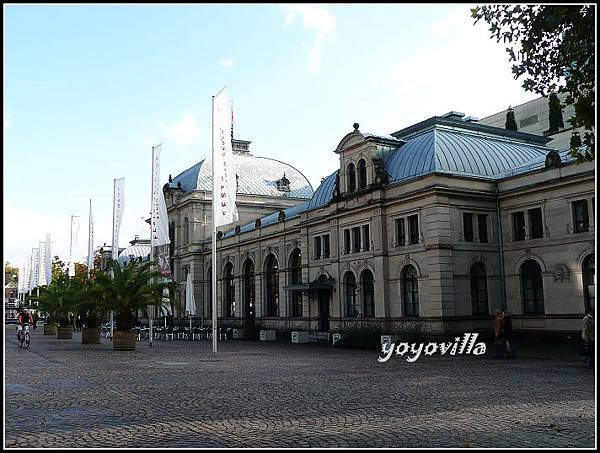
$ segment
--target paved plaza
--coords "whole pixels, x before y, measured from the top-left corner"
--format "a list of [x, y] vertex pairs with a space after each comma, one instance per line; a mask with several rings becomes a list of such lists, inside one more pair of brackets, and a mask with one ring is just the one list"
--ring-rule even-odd
[[220, 342], [218, 355], [213, 357], [210, 341], [156, 341], [153, 347], [142, 341], [134, 352], [116, 352], [107, 338], [98, 345], [82, 345], [78, 331], [72, 340], [60, 340], [33, 330], [30, 350], [20, 350], [16, 344], [14, 326], [5, 326], [5, 447], [396, 447], [594, 447], [594, 371], [582, 367], [579, 358], [519, 358], [512, 360], [495, 360], [491, 357], [423, 357], [413, 364], [393, 355], [387, 363], [377, 363], [378, 352], [340, 349], [314, 344], [265, 343], [239, 340]]

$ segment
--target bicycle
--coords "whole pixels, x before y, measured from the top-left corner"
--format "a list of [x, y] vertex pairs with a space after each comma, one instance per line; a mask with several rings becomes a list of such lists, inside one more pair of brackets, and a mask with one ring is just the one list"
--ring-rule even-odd
[[30, 344], [29, 324], [25, 324], [22, 329], [20, 329], [17, 333], [18, 345], [22, 348], [29, 348]]

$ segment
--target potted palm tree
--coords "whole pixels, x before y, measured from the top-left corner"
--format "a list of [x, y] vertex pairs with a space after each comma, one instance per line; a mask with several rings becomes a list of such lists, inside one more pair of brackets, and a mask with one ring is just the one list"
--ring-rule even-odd
[[160, 307], [164, 305], [163, 298], [163, 288], [171, 288], [173, 283], [153, 283], [154, 280], [160, 276], [160, 272], [151, 270], [152, 262], [141, 263], [141, 259], [134, 259], [122, 267], [118, 261], [111, 260], [107, 263], [112, 273], [112, 277], [105, 273], [98, 273], [96, 281], [102, 291], [102, 306], [106, 312], [112, 311], [114, 313], [115, 327], [113, 345], [113, 350], [135, 350], [137, 334], [133, 328], [138, 324], [137, 314], [150, 306]]
[[81, 290], [79, 295], [79, 299], [75, 306], [78, 312], [81, 313], [84, 327], [82, 327], [82, 344], [99, 344], [101, 336], [100, 333], [100, 321], [104, 312], [103, 303], [103, 297], [104, 293], [102, 287], [96, 282], [94, 274], [90, 278], [84, 277], [80, 280], [81, 286]]
[[72, 310], [77, 296], [77, 287], [64, 278], [59, 278], [54, 281], [40, 294], [39, 298], [35, 298], [39, 301], [38, 309], [49, 314], [52, 322], [56, 323], [56, 334], [58, 339], [71, 339], [73, 331], [72, 327], [69, 321], [69, 314]]

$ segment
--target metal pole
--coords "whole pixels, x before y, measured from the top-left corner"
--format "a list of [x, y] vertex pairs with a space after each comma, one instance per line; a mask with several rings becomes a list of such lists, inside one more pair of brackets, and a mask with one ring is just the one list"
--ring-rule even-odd
[[[154, 145], [152, 148], [151, 174], [151, 208], [150, 231], [150, 240], [151, 244], [150, 257], [150, 262], [152, 263], [154, 259], [154, 250], [152, 236], [152, 205], [154, 197], [153, 190], [154, 192], [154, 183], [153, 179], [154, 175]], [[153, 319], [152, 306], [147, 309], [148, 313], [149, 323], [149, 346], [152, 347], [153, 345]], [[152, 282], [155, 280], [152, 278]], [[152, 265], [151, 268], [152, 271]]]
[[498, 233], [499, 236], [498, 241], [500, 254], [500, 260], [501, 292], [502, 304], [503, 310], [507, 310], [506, 283], [505, 278], [504, 259], [503, 236], [502, 221], [500, 209], [499, 198], [499, 188], [496, 182], [496, 205], [497, 211]]
[[[111, 257], [114, 261], [115, 255], [115, 204], [116, 184], [116, 180], [117, 179], [113, 178], [113, 219], [112, 238], [111, 253]], [[112, 341], [113, 335], [113, 319], [114, 315], [111, 309], [110, 316], [110, 335]], [[114, 273], [111, 266], [110, 274], [112, 279], [114, 277]], [[118, 250], [117, 248], [116, 253], [118, 259]]]
[[212, 284], [212, 328], [213, 336], [212, 334], [213, 355], [216, 355], [217, 351], [217, 305], [216, 300], [217, 296], [216, 285], [217, 265], [216, 260], [216, 236], [215, 195], [214, 191], [215, 171], [214, 135], [214, 95], [212, 98], [212, 107], [211, 111], [212, 119], [212, 132], [211, 136], [212, 146], [212, 178], [213, 184], [212, 197], [212, 270], [211, 274]]

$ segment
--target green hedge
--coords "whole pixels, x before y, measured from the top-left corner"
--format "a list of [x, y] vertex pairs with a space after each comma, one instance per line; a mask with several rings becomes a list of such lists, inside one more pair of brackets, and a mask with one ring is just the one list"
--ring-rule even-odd
[[336, 346], [348, 348], [381, 350], [381, 335], [391, 335], [393, 342], [423, 343], [430, 341], [428, 330], [422, 322], [414, 321], [405, 321], [386, 328], [381, 324], [377, 323], [362, 324], [358, 322], [350, 324], [339, 332], [342, 338], [336, 344]]

